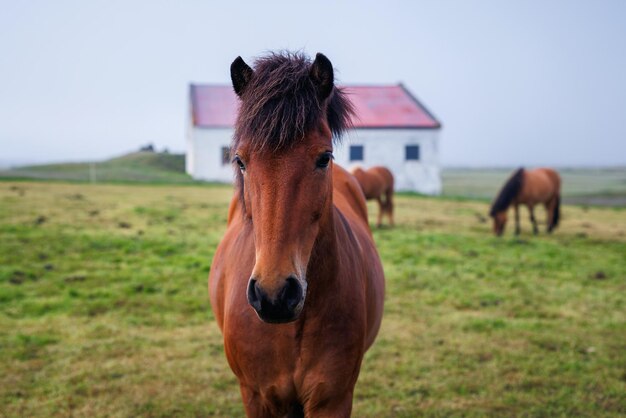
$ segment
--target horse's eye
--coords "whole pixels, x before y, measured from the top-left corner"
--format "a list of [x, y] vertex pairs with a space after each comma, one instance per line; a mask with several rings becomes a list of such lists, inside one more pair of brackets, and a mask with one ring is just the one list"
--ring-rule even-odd
[[242, 160], [241, 160], [239, 156], [235, 156], [234, 161], [237, 164], [241, 171], [243, 171], [245, 170], [245, 166]]
[[319, 156], [316, 162], [316, 167], [319, 168], [327, 168], [333, 156], [331, 152], [325, 152], [325, 153]]

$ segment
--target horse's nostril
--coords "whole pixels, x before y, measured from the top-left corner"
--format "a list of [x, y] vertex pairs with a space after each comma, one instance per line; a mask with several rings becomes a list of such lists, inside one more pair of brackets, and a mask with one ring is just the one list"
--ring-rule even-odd
[[289, 310], [293, 310], [300, 302], [302, 300], [303, 294], [302, 286], [300, 284], [295, 278], [289, 277], [283, 290], [282, 295], [283, 299]]
[[257, 281], [254, 279], [250, 279], [248, 285], [247, 294], [248, 302], [252, 305], [255, 310], [260, 311], [261, 309], [262, 291], [257, 285]]

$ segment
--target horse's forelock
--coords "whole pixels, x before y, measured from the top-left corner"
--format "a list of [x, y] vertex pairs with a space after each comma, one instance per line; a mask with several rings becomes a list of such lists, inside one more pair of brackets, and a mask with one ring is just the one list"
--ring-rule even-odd
[[275, 152], [293, 145], [304, 139], [307, 134], [318, 126], [324, 115], [335, 140], [339, 140], [342, 134], [351, 127], [353, 108], [346, 95], [341, 89], [334, 87], [329, 98], [320, 103], [315, 85], [310, 76], [311, 61], [301, 53], [282, 52], [269, 54], [256, 60], [254, 67], [254, 73], [241, 96], [241, 105], [235, 126], [234, 145], [236, 149], [244, 140], [252, 151], [266, 150]]

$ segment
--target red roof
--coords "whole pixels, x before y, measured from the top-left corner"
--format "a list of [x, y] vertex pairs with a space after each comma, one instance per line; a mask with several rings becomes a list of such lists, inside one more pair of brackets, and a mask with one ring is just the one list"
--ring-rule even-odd
[[[343, 86], [344, 90], [354, 105], [357, 117], [353, 121], [355, 128], [401, 128], [424, 129], [437, 129], [441, 126], [434, 116], [401, 84], [386, 86]], [[208, 128], [215, 127], [230, 127], [234, 125], [238, 108], [238, 99], [230, 85], [192, 85], [190, 87], [193, 122], [195, 126]]]

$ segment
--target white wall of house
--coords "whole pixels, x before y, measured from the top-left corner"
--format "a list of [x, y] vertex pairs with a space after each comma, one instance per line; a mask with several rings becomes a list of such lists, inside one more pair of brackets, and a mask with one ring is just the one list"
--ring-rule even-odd
[[194, 179], [221, 182], [233, 182], [233, 172], [232, 165], [229, 161], [225, 163], [222, 158], [222, 148], [229, 148], [233, 133], [233, 129], [229, 128], [200, 128], [194, 127], [189, 130], [188, 145], [188, 149], [186, 159], [186, 170]]
[[195, 129], [193, 125], [191, 114], [191, 105], [189, 102], [188, 106], [186, 122], [185, 135], [186, 146], [185, 169], [186, 173], [195, 178], [194, 173], [195, 163], [194, 165], [195, 155]]
[[[395, 190], [414, 191], [425, 194], [437, 195], [441, 193], [442, 187], [438, 151], [439, 130], [421, 129], [356, 129], [345, 135], [341, 144], [336, 144], [334, 150], [335, 162], [348, 169], [357, 164], [365, 168], [381, 164], [391, 170], [395, 179]], [[234, 130], [227, 128], [206, 128], [188, 127], [188, 149], [186, 163], [186, 172], [196, 179], [223, 182], [233, 182], [233, 172], [231, 163], [222, 163], [222, 147], [229, 147]], [[350, 145], [363, 145], [363, 161], [350, 161]], [[419, 160], [406, 161], [406, 145], [419, 145]]]
[[[355, 165], [359, 165], [366, 168], [378, 165], [385, 166], [392, 171], [395, 181], [395, 190], [413, 191], [425, 194], [436, 195], [441, 193], [442, 187], [438, 150], [439, 130], [427, 129], [356, 129], [345, 136], [341, 144], [335, 146], [334, 153], [336, 162], [348, 169]], [[363, 146], [363, 161], [350, 161], [350, 148], [353, 144]], [[406, 160], [406, 145], [417, 145], [419, 149], [419, 160]]]

